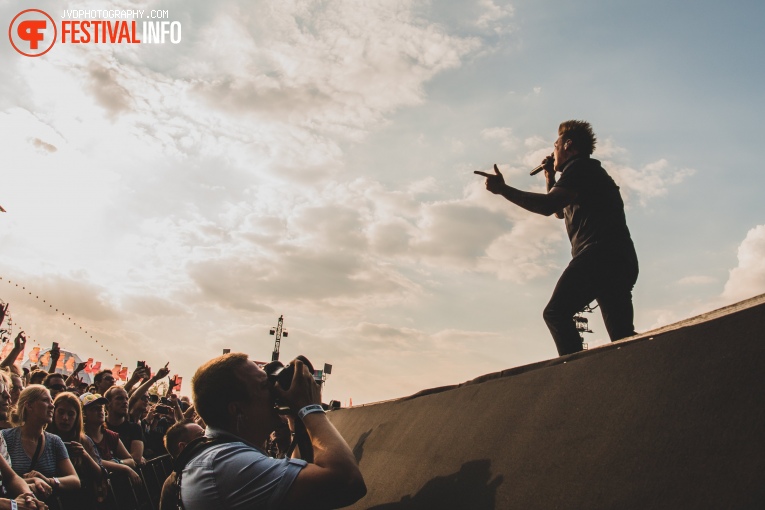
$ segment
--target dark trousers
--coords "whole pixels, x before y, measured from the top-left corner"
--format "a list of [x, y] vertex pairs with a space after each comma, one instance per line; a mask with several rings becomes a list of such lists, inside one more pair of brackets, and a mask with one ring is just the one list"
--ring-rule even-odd
[[607, 331], [612, 341], [634, 335], [634, 315], [632, 303], [632, 291], [638, 275], [638, 261], [632, 241], [611, 245], [594, 245], [573, 258], [561, 276], [544, 311], [543, 316], [556, 344], [559, 355], [571, 354], [582, 350], [582, 342], [573, 320], [573, 316], [594, 300], [598, 302]]

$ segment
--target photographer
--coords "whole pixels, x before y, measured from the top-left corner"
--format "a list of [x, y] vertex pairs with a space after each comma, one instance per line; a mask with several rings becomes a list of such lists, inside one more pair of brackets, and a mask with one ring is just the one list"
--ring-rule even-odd
[[[198, 510], [212, 508], [298, 508], [327, 509], [351, 505], [366, 494], [366, 487], [356, 461], [348, 445], [322, 411], [320, 390], [312, 375], [300, 360], [294, 360], [294, 375], [289, 390], [283, 391], [279, 385], [272, 386], [266, 373], [241, 353], [232, 353], [213, 359], [198, 369], [192, 381], [193, 397], [197, 412], [208, 425], [206, 437], [222, 442], [197, 452], [196, 446], [189, 445], [183, 453], [184, 463], [180, 477], [181, 497], [185, 510]], [[282, 422], [275, 408], [275, 396], [288, 405], [293, 414], [298, 415], [307, 429], [314, 452], [314, 463], [296, 459], [272, 459], [260, 449], [270, 435]]]

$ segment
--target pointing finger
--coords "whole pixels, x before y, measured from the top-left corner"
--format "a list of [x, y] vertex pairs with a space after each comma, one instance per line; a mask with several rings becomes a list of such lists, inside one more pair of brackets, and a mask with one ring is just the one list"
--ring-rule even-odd
[[480, 175], [486, 177], [492, 177], [492, 175], [481, 171], [474, 171], [474, 174]]

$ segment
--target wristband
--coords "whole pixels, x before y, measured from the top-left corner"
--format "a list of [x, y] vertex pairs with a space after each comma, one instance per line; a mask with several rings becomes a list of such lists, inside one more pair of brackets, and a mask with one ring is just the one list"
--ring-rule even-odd
[[10, 500], [11, 506], [11, 510], [18, 510], [18, 506], [17, 502], [13, 499]]
[[319, 412], [323, 413], [325, 412], [322, 406], [318, 404], [313, 404], [304, 407], [298, 411], [298, 419], [299, 417], [302, 421], [306, 415], [313, 413]]

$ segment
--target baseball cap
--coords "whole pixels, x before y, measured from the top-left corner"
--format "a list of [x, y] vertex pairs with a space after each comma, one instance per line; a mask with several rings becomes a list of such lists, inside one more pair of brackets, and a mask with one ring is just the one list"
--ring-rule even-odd
[[87, 392], [80, 396], [80, 398], [83, 408], [84, 409], [92, 405], [103, 405], [108, 403], [107, 399], [99, 394]]

